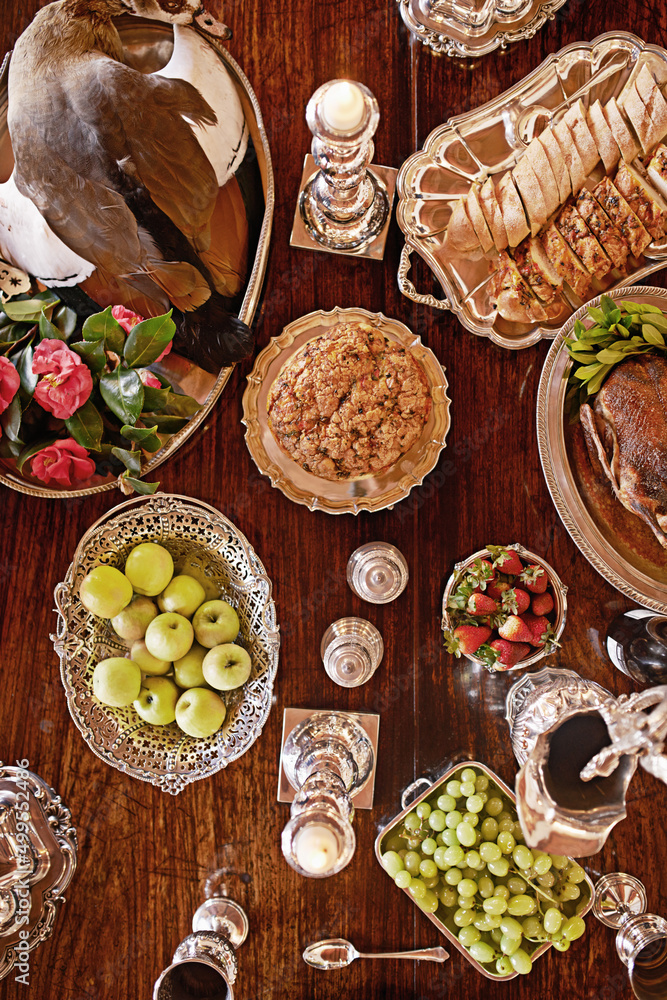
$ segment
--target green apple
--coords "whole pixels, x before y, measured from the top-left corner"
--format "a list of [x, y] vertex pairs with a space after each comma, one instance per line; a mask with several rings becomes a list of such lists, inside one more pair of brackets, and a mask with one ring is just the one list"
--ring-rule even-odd
[[177, 724], [181, 730], [192, 737], [203, 738], [210, 736], [217, 732], [221, 727], [226, 715], [226, 707], [219, 695], [207, 688], [196, 687], [182, 693], [176, 705], [175, 711]]
[[179, 575], [187, 575], [197, 580], [205, 590], [205, 601], [209, 601], [220, 597], [220, 588], [213, 578], [207, 575], [207, 571], [211, 571], [207, 555], [199, 550], [192, 550], [175, 560], [175, 573]]
[[100, 565], [91, 571], [83, 580], [79, 589], [79, 597], [86, 610], [100, 617], [110, 619], [119, 614], [129, 603], [133, 596], [132, 585], [125, 575], [119, 569], [106, 565]]
[[169, 551], [159, 544], [151, 542], [145, 542], [134, 547], [127, 558], [125, 566], [125, 573], [136, 593], [147, 596], [156, 596], [164, 590], [172, 578], [173, 572], [173, 560]]
[[223, 600], [212, 600], [201, 605], [194, 614], [193, 623], [195, 635], [198, 642], [209, 649], [218, 645], [232, 642], [238, 636], [240, 624], [238, 616], [234, 608]]
[[145, 722], [155, 725], [167, 725], [175, 720], [175, 709], [180, 693], [175, 683], [170, 678], [162, 676], [150, 676], [145, 679], [138, 696], [133, 703], [135, 710]]
[[170, 672], [172, 662], [156, 658], [147, 649], [144, 638], [135, 641], [132, 645], [130, 651], [131, 659], [138, 664], [143, 674], [152, 675], [164, 675]]
[[156, 658], [173, 662], [183, 657], [190, 650], [194, 637], [193, 627], [188, 619], [178, 613], [163, 613], [154, 618], [148, 625], [144, 639], [148, 650]]
[[174, 672], [175, 680], [178, 686], [185, 690], [205, 686], [205, 681], [202, 669], [202, 662], [207, 650], [196, 642], [194, 642], [189, 652], [182, 658], [174, 662]]
[[244, 648], [234, 643], [226, 643], [214, 647], [207, 652], [202, 663], [202, 669], [205, 681], [217, 690], [231, 690], [239, 687], [247, 681], [251, 673], [252, 663], [250, 656]]
[[93, 692], [99, 701], [108, 706], [119, 707], [127, 706], [135, 700], [139, 694], [141, 686], [141, 671], [139, 666], [130, 659], [119, 657], [112, 657], [100, 661], [96, 666], [93, 673]]
[[118, 636], [131, 643], [144, 637], [148, 624], [158, 615], [158, 609], [155, 603], [149, 597], [139, 596], [133, 599], [122, 611], [111, 619], [111, 624]]
[[173, 577], [158, 599], [159, 609], [163, 612], [176, 612], [190, 619], [200, 605], [205, 602], [206, 594], [202, 585], [195, 579], [187, 575], [179, 575]]

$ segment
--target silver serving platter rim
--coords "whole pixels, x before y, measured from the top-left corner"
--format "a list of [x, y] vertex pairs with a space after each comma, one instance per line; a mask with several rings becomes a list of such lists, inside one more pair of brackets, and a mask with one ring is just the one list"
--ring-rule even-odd
[[[198, 32], [216, 52], [235, 80], [254, 142], [261, 174], [265, 202], [264, 215], [256, 251], [239, 314], [240, 319], [251, 326], [258, 306], [267, 267], [275, 199], [275, 184], [269, 144], [258, 100], [244, 72], [220, 42], [203, 32]], [[139, 477], [145, 478], [175, 453], [206, 419], [231, 377], [233, 366], [222, 369], [217, 376], [202, 371], [196, 366], [182, 360], [173, 382], [184, 392], [194, 395], [203, 405], [181, 430], [174, 434], [158, 452], [145, 457]], [[0, 458], [0, 482], [19, 492], [47, 498], [67, 498], [89, 495], [113, 489], [119, 484], [115, 477], [98, 484], [77, 489], [59, 489], [40, 484], [38, 480], [24, 477], [6, 467]], [[172, 26], [128, 15], [114, 19], [122, 39], [129, 42], [130, 37], [144, 44], [147, 49], [169, 46], [173, 37]], [[9, 142], [6, 124], [7, 98], [7, 81], [11, 52], [7, 52], [0, 68], [0, 141]]]
[[[433, 470], [444, 447], [451, 422], [447, 377], [436, 356], [401, 322], [364, 309], [336, 307], [328, 312], [320, 310], [307, 314], [287, 325], [278, 337], [274, 337], [257, 357], [243, 396], [243, 423], [246, 427], [245, 440], [251, 456], [260, 472], [270, 478], [272, 484], [294, 502], [332, 514], [353, 513], [390, 509], [398, 502], [408, 496], [413, 487], [421, 485], [425, 476]], [[283, 451], [273, 437], [266, 412], [266, 401], [270, 387], [285, 363], [310, 340], [314, 339], [341, 321], [361, 321], [369, 323], [390, 339], [399, 343], [411, 353], [427, 375], [433, 406], [420, 440], [390, 469], [380, 476], [337, 482], [328, 481], [305, 471]]]
[[[459, 180], [464, 184], [503, 172], [512, 166], [528, 142], [519, 135], [521, 119], [536, 122], [540, 105], [527, 106], [512, 124], [513, 142], [493, 133], [493, 139], [506, 143], [507, 150], [501, 164], [484, 164], [469, 147], [465, 138], [465, 130], [483, 129], [489, 118], [533, 91], [539, 92], [552, 74], [564, 93], [564, 84], [557, 70], [559, 62], [575, 62], [577, 54], [592, 66], [606, 54], [612, 59], [616, 53], [626, 54], [626, 60], [616, 75], [614, 93], [618, 93], [635, 63], [641, 59], [651, 59], [652, 64], [663, 67], [663, 77], [667, 81], [667, 49], [648, 43], [628, 32], [618, 31], [601, 34], [590, 42], [581, 41], [572, 43], [550, 55], [534, 70], [496, 98], [462, 115], [454, 117], [431, 132], [421, 149], [410, 156], [400, 168], [397, 180], [398, 202], [395, 216], [406, 240], [398, 273], [400, 290], [414, 301], [451, 310], [467, 330], [502, 347], [515, 350], [529, 347], [543, 339], [554, 339], [565, 319], [550, 326], [515, 324], [503, 321], [504, 327], [499, 328], [497, 314], [488, 303], [488, 314], [493, 322], [483, 322], [475, 315], [469, 300], [480, 284], [463, 294], [452, 273], [440, 263], [436, 253], [441, 252], [446, 223], [444, 217], [441, 230], [430, 235], [420, 235], [414, 209], [425, 201], [453, 203], [461, 193], [447, 195], [446, 189], [432, 196], [410, 188], [411, 179], [426, 167], [441, 166], [442, 154], [449, 145], [460, 142], [479, 169], [474, 175], [460, 171]], [[445, 292], [446, 299], [439, 303], [432, 295], [415, 295], [414, 286], [406, 279], [411, 251], [416, 251], [425, 261]], [[611, 287], [630, 285], [667, 265], [667, 239], [650, 245], [644, 256], [646, 263]], [[549, 111], [563, 113], [574, 97], [583, 97], [585, 103], [596, 86], [606, 86], [614, 74], [605, 75], [603, 66], [599, 78], [563, 97], [563, 102]], [[580, 304], [571, 301], [572, 313]], [[489, 139], [488, 149], [496, 148]]]
[[[588, 308], [599, 304], [599, 296], [577, 311], [565, 325], [553, 343], [545, 360], [538, 388], [536, 413], [538, 446], [543, 471], [548, 488], [561, 520], [578, 548], [598, 572], [619, 591], [637, 603], [662, 614], [667, 614], [667, 585], [654, 580], [612, 548], [595, 523], [577, 487], [567, 454], [564, 427], [564, 405], [568, 374], [571, 362], [565, 346], [577, 320], [584, 319]], [[667, 307], [667, 289], [656, 287], [637, 287], [630, 292], [626, 289], [617, 289], [607, 293], [611, 299], [630, 298], [635, 301]]]

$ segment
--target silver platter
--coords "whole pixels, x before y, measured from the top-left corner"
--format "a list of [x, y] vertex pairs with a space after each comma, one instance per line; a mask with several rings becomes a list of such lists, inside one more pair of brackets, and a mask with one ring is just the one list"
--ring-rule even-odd
[[[583, 495], [568, 453], [567, 442], [568, 415], [563, 411], [568, 375], [571, 364], [564, 342], [569, 337], [577, 319], [586, 320], [588, 307], [598, 305], [598, 297], [573, 315], [554, 342], [546, 358], [538, 389], [537, 404], [537, 424], [538, 444], [542, 466], [549, 491], [562, 521], [578, 548], [601, 575], [616, 588], [637, 603], [663, 614], [667, 613], [667, 554], [653, 538], [651, 531], [639, 518], [628, 512], [629, 530], [636, 539], [644, 538], [654, 555], [655, 563], [634, 554], [631, 547], [587, 500]], [[612, 299], [628, 299], [667, 308], [667, 289], [638, 287], [633, 289], [618, 289], [608, 293]], [[624, 518], [627, 514], [619, 501], [614, 501], [620, 508], [620, 513]]]
[[[214, 774], [245, 753], [260, 735], [271, 708], [273, 686], [278, 666], [279, 636], [271, 583], [262, 564], [245, 536], [220, 511], [194, 498], [159, 493], [154, 496], [130, 500], [111, 509], [89, 528], [79, 543], [64, 581], [54, 589], [58, 617], [57, 634], [51, 637], [60, 659], [61, 676], [70, 713], [91, 750], [114, 768], [175, 795], [189, 783]], [[117, 709], [103, 705], [93, 696], [92, 677], [96, 662], [109, 656], [126, 656], [127, 648], [106, 621], [87, 612], [78, 597], [80, 583], [90, 570], [102, 563], [122, 568], [132, 547], [144, 541], [156, 541], [171, 551], [177, 571], [195, 575], [205, 586], [208, 600], [219, 594], [236, 608], [241, 624], [241, 641], [252, 657], [251, 677], [243, 687], [223, 694], [227, 712], [221, 731], [206, 739], [186, 736], [175, 724], [154, 727], [143, 722], [131, 706]]]
[[[77, 862], [77, 838], [70, 811], [51, 787], [37, 775], [20, 766], [3, 765], [0, 761], [0, 804], [23, 817], [25, 833], [20, 841], [11, 826], [0, 830], [0, 841], [3, 845], [2, 858], [3, 889], [11, 895], [29, 893], [30, 907], [28, 923], [23, 923], [20, 908], [13, 926], [5, 928], [0, 939], [0, 980], [14, 968], [17, 977], [22, 970], [16, 967], [26, 962], [26, 955], [51, 936], [59, 907], [64, 901], [64, 894], [73, 877]], [[19, 868], [30, 869], [22, 875], [12, 878], [11, 868], [18, 863]], [[33, 863], [26, 867], [23, 855], [26, 842], [31, 846], [24, 853]], [[17, 857], [9, 857], [18, 840], [19, 852]]]
[[[264, 213], [254, 260], [249, 273], [239, 318], [250, 326], [257, 308], [267, 265], [275, 197], [273, 171], [268, 141], [258, 101], [245, 74], [223, 46], [209, 35], [201, 35], [214, 50], [230, 73], [238, 92], [257, 156], [265, 204]], [[145, 453], [141, 471], [142, 478], [150, 474], [176, 451], [205, 420], [222, 393], [233, 371], [233, 367], [222, 369], [217, 377], [172, 353], [161, 363], [160, 370], [176, 390], [191, 396], [203, 406], [181, 430], [170, 437], [161, 449], [153, 454]], [[173, 47], [172, 26], [131, 16], [123, 15], [114, 20], [126, 51], [131, 54], [133, 64], [149, 74], [168, 63]], [[96, 475], [82, 488], [70, 489], [47, 486], [31, 476], [18, 474], [12, 460], [0, 458], [0, 482], [17, 491], [37, 496], [55, 498], [89, 495], [112, 489], [118, 485], [117, 477]], [[7, 80], [11, 53], [7, 53], [0, 71], [0, 179], [7, 180], [13, 167], [13, 158], [7, 126]]]
[[[402, 292], [414, 302], [453, 311], [468, 330], [505, 348], [519, 349], [556, 336], [561, 326], [582, 303], [572, 292], [563, 314], [548, 325], [515, 323], [502, 319], [490, 302], [488, 285], [493, 269], [488, 260], [470, 261], [455, 257], [445, 249], [444, 239], [453, 204], [470, 189], [472, 183], [491, 175], [498, 178], [513, 167], [532, 138], [580, 97], [586, 106], [598, 99], [604, 103], [620, 92], [635, 66], [646, 64], [662, 86], [667, 80], [667, 51], [626, 32], [609, 32], [590, 42], [574, 42], [552, 55], [524, 79], [492, 101], [465, 114], [449, 120], [430, 134], [423, 149], [412, 155], [399, 170], [397, 221], [406, 238], [397, 278]], [[411, 252], [415, 251], [425, 260], [445, 292], [445, 300], [418, 293], [408, 276]], [[640, 266], [614, 287], [638, 281], [667, 264], [667, 238], [648, 247]], [[611, 287], [612, 277], [599, 284], [598, 291]]]
[[[243, 422], [247, 428], [245, 438], [250, 453], [260, 472], [270, 478], [272, 486], [281, 490], [288, 498], [313, 510], [323, 510], [331, 514], [358, 513], [362, 510], [374, 511], [391, 508], [410, 493], [434, 467], [445, 444], [450, 424], [448, 385], [444, 371], [434, 354], [403, 323], [359, 308], [341, 309], [337, 307], [328, 312], [315, 311], [289, 324], [258, 356], [243, 397]], [[324, 480], [303, 469], [280, 448], [270, 429], [267, 413], [267, 400], [270, 387], [285, 363], [310, 340], [320, 336], [342, 321], [370, 323], [390, 340], [399, 343], [410, 352], [426, 374], [433, 405], [419, 441], [390, 469], [381, 475], [339, 482]]]
[[400, 13], [408, 29], [423, 43], [436, 53], [459, 58], [479, 57], [500, 48], [505, 49], [509, 43], [530, 38], [549, 20], [553, 19], [556, 12], [567, 0], [517, 0], [511, 1], [487, 0], [483, 3], [455, 0], [398, 0]]

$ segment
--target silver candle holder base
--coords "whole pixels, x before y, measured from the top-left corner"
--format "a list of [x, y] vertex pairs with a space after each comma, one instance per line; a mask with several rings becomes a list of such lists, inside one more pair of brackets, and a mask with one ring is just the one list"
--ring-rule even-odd
[[[308, 192], [319, 171], [312, 154], [308, 153], [305, 158], [289, 246], [309, 250], [314, 250], [369, 259], [382, 260], [384, 256], [395, 194], [398, 169], [374, 164], [368, 170], [382, 194], [381, 202], [386, 204], [386, 214], [382, 226], [373, 237], [360, 245], [343, 248], [327, 245], [327, 224], [325, 218], [315, 225], [307, 222], [308, 210], [302, 207], [307, 201]], [[350, 234], [350, 242], [357, 242], [359, 225], [355, 223], [355, 229]], [[338, 224], [336, 230], [340, 234], [342, 225]]]

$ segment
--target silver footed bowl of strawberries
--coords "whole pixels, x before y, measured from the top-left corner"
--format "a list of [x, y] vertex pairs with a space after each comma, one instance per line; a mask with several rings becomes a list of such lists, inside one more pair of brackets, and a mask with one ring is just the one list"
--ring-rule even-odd
[[442, 627], [447, 651], [458, 658], [464, 656], [493, 672], [523, 669], [532, 666], [557, 648], [565, 625], [567, 609], [566, 595], [567, 589], [553, 568], [539, 556], [518, 544], [505, 546], [489, 545], [456, 565], [443, 594]]

